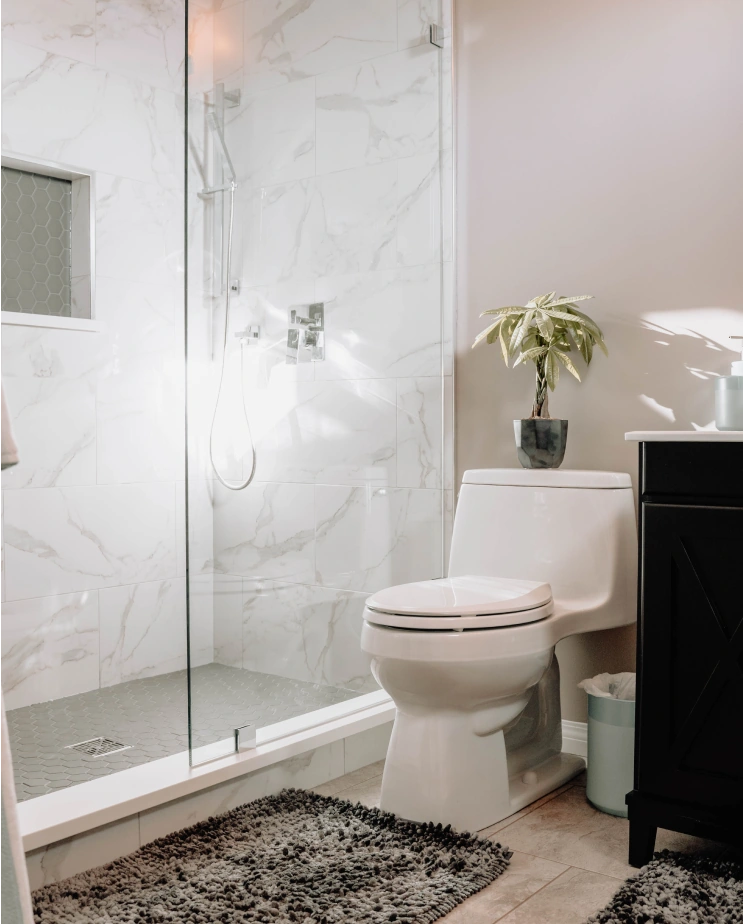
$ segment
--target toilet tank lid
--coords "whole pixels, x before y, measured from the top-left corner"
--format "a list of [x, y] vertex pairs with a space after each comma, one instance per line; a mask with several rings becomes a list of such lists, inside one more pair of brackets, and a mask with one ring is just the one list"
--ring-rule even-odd
[[[552, 601], [551, 587], [548, 583], [506, 578], [467, 575], [457, 577], [415, 582], [395, 586], [376, 592], [365, 602], [368, 608], [375, 611], [403, 615], [438, 616], [470, 616], [520, 612], [541, 607]], [[536, 611], [533, 619], [539, 619], [544, 615]]]
[[538, 487], [607, 489], [631, 488], [630, 474], [604, 471], [548, 469], [476, 469], [464, 471], [463, 484]]

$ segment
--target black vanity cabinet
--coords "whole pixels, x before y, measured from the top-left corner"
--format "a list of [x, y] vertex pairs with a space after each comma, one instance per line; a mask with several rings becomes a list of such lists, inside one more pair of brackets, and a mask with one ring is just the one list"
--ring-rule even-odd
[[743, 844], [743, 442], [647, 442], [640, 442], [640, 558], [638, 616], [636, 739], [634, 789], [627, 796], [630, 825], [629, 863], [639, 867], [651, 859], [658, 826], [737, 845]]

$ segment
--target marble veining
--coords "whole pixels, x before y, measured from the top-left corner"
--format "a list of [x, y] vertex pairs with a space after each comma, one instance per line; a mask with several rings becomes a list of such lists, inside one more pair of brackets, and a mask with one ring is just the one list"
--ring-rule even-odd
[[321, 174], [430, 151], [439, 151], [438, 51], [432, 46], [426, 45], [414, 49], [398, 52], [352, 67], [326, 73], [317, 78], [317, 173]]
[[6, 599], [11, 600], [84, 590], [167, 577], [174, 574], [176, 563], [175, 548], [174, 487], [171, 483], [5, 490]]
[[13, 40], [91, 64], [95, 64], [95, 28], [96, 0], [4, 0], [2, 7], [2, 32], [4, 40]]
[[[4, 44], [3, 67], [3, 150], [85, 167], [174, 189], [178, 184], [176, 101], [172, 93], [73, 59], [8, 40]], [[28, 119], [27, 112], [35, 112], [36, 118]]]
[[245, 28], [245, 60], [247, 75], [260, 85], [270, 85], [314, 75], [392, 52], [397, 48], [397, 0], [256, 0], [247, 0], [244, 4]]
[[96, 62], [107, 69], [152, 85], [175, 91], [182, 90], [184, 78], [184, 8], [181, 0], [96, 0]]
[[442, 500], [440, 491], [363, 487], [352, 488], [324, 485], [316, 488], [317, 545], [316, 560], [316, 579], [318, 584], [369, 593], [396, 584], [439, 577], [445, 572], [441, 558], [441, 530]]
[[160, 582], [142, 583], [99, 590], [100, 610], [100, 685], [105, 686], [184, 669], [186, 665], [186, 635], [184, 621], [186, 594], [185, 579], [179, 578]]
[[365, 595], [339, 592], [324, 588], [275, 582], [256, 582], [245, 580], [243, 587], [243, 668], [250, 670], [269, 670], [294, 679], [338, 686], [358, 692], [368, 692], [377, 688], [370, 674], [368, 660], [360, 649], [360, 636]]
[[13, 709], [92, 690], [98, 688], [98, 592], [87, 592], [8, 602], [3, 605], [2, 659], [3, 697], [7, 709]]

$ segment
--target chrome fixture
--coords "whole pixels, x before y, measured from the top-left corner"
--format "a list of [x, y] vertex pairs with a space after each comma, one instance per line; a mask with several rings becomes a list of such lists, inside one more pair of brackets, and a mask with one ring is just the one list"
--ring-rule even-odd
[[286, 363], [291, 364], [324, 361], [324, 303], [318, 302], [303, 306], [296, 306], [289, 309]]
[[234, 749], [236, 753], [245, 750], [256, 748], [257, 744], [256, 735], [257, 737], [257, 727], [255, 723], [251, 723], [234, 729]]
[[256, 342], [260, 339], [261, 333], [261, 329], [259, 325], [254, 325], [250, 324], [242, 331], [234, 332], [234, 337], [240, 340], [240, 341], [248, 344]]
[[437, 24], [431, 24], [429, 34], [429, 43], [443, 49], [445, 40], [444, 31], [443, 27]]
[[241, 353], [241, 394], [243, 415], [250, 439], [252, 462], [248, 477], [237, 483], [228, 482], [220, 473], [214, 461], [213, 445], [215, 424], [224, 381], [228, 336], [231, 312], [231, 295], [239, 293], [240, 281], [231, 277], [235, 204], [235, 193], [238, 184], [235, 169], [223, 134], [224, 108], [238, 106], [240, 99], [239, 91], [224, 91], [224, 85], [220, 83], [215, 90], [216, 107], [207, 116], [208, 126], [222, 154], [221, 171], [223, 179], [227, 176], [227, 182], [202, 189], [201, 196], [205, 197], [223, 191], [230, 191], [225, 271], [224, 275], [225, 315], [221, 362], [218, 386], [209, 435], [209, 458], [216, 477], [222, 485], [230, 490], [238, 491], [247, 487], [253, 480], [256, 472], [257, 456], [245, 400], [245, 393], [242, 383], [243, 345], [259, 339], [260, 329], [251, 325], [243, 332], [236, 334], [240, 341]]

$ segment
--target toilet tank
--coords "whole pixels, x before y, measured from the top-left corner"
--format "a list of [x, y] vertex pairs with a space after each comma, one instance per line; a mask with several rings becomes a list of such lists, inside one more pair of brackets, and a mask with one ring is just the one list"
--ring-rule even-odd
[[591, 612], [591, 627], [598, 629], [628, 624], [636, 620], [637, 535], [633, 493], [629, 474], [597, 471], [502, 469], [466, 470], [455, 514], [448, 576], [477, 575], [497, 576], [550, 582], [556, 604]]

